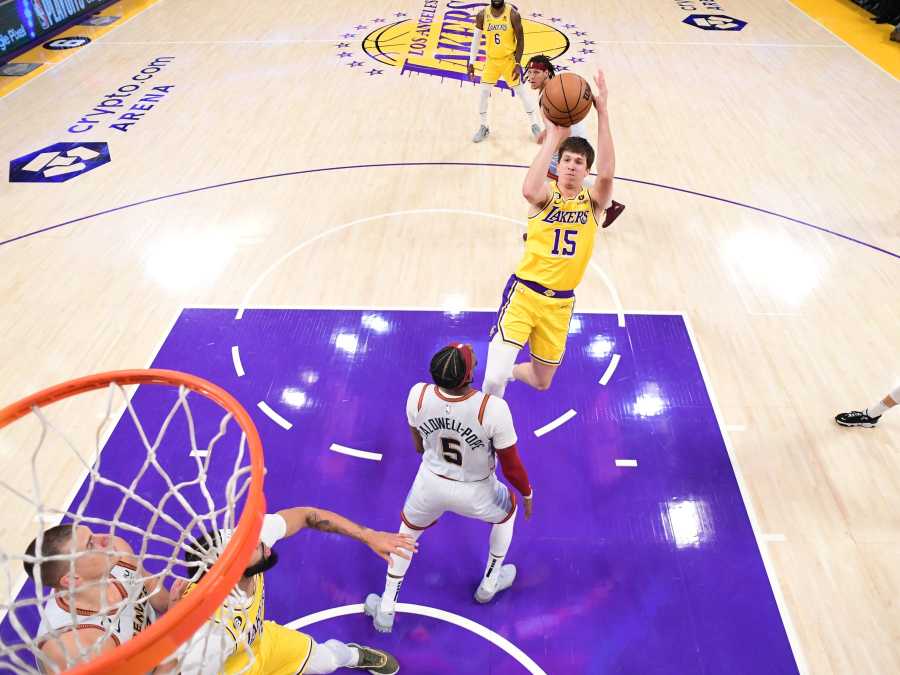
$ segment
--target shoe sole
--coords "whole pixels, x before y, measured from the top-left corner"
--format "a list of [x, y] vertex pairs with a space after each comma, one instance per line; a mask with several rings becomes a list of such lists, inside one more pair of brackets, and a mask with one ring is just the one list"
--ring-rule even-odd
[[862, 428], [876, 428], [877, 423], [849, 423], [835, 420], [838, 425], [849, 428], [855, 427]]

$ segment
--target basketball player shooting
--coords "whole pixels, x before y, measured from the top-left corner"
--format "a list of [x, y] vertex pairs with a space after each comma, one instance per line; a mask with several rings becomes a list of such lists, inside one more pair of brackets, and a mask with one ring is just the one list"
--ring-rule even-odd
[[479, 12], [476, 17], [476, 22], [467, 69], [469, 78], [474, 82], [475, 76], [474, 67], [479, 51], [483, 32], [486, 39], [486, 59], [479, 88], [479, 104], [480, 126], [472, 140], [476, 143], [482, 142], [489, 135], [488, 106], [491, 90], [500, 78], [504, 79], [519, 99], [531, 124], [531, 133], [536, 141], [541, 130], [536, 118], [534, 104], [527, 95], [522, 85], [523, 77], [521, 62], [524, 50], [524, 33], [520, 16], [517, 10], [501, 0], [491, 0], [490, 7]]
[[[518, 455], [516, 434], [508, 405], [501, 399], [481, 392], [471, 387], [476, 360], [471, 346], [455, 343], [438, 351], [429, 363], [433, 384], [417, 383], [410, 391], [406, 405], [407, 417], [416, 451], [422, 455], [422, 461], [401, 513], [400, 533], [415, 541], [447, 511], [492, 524], [488, 558], [483, 577], [475, 592], [475, 601], [487, 604], [500, 592], [510, 587], [516, 576], [516, 566], [503, 563], [511, 543], [517, 506], [514, 494], [495, 475], [495, 464], [498, 457], [504, 475], [523, 497], [526, 519], [532, 515], [533, 494], [526, 471]], [[394, 623], [395, 607], [400, 587], [411, 561], [403, 556], [392, 555], [382, 596], [371, 594], [365, 600], [365, 612], [373, 618], [374, 627], [381, 632], [391, 632]]]
[[[505, 288], [490, 342], [483, 389], [485, 393], [503, 397], [509, 379], [519, 380], [541, 391], [548, 389], [564, 355], [570, 321], [574, 308], [574, 289], [581, 281], [592, 255], [597, 227], [597, 216], [612, 199], [615, 157], [607, 110], [608, 91], [603, 73], [598, 69], [593, 104], [598, 117], [597, 158], [597, 178], [589, 189], [582, 185], [594, 161], [594, 150], [586, 139], [569, 137], [570, 129], [547, 120], [547, 135], [523, 182], [522, 193], [530, 206], [524, 255]], [[547, 181], [546, 176], [557, 147], [559, 153], [558, 180]], [[530, 350], [531, 362], [515, 364], [517, 353], [528, 343]]]
[[[532, 90], [537, 91], [539, 100], [549, 80], [555, 77], [555, 68], [551, 60], [546, 55], [540, 54], [531, 57], [526, 67], [526, 79]], [[606, 208], [602, 227], [607, 229], [625, 209], [625, 205], [613, 200], [610, 205]], [[588, 138], [587, 124], [583, 120], [570, 126], [570, 137]], [[557, 172], [559, 153], [555, 152], [552, 158], [547, 176], [550, 180], [558, 180]], [[545, 128], [538, 136], [537, 143], [543, 144], [547, 132]], [[594, 179], [589, 174], [584, 181], [584, 187], [590, 187]], [[528, 235], [523, 235], [526, 240]]]

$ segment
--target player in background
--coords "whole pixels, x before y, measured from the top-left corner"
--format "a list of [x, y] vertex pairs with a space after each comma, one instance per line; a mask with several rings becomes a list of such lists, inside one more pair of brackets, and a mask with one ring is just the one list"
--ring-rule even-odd
[[489, 135], [488, 106], [491, 90], [500, 78], [504, 79], [519, 99], [531, 124], [531, 133], [536, 141], [541, 130], [537, 120], [535, 106], [522, 85], [523, 75], [521, 64], [524, 48], [524, 34], [520, 15], [516, 9], [501, 0], [491, 0], [490, 7], [480, 11], [477, 16], [467, 69], [469, 78], [473, 81], [475, 76], [474, 68], [480, 48], [482, 32], [486, 39], [486, 59], [479, 88], [479, 104], [480, 126], [472, 139], [476, 144], [482, 141]]
[[[518, 455], [516, 434], [508, 405], [502, 399], [481, 392], [471, 387], [476, 360], [470, 345], [454, 343], [436, 353], [429, 364], [433, 383], [416, 383], [409, 392], [406, 407], [407, 419], [416, 451], [422, 455], [421, 465], [402, 509], [400, 533], [415, 540], [447, 511], [492, 524], [488, 557], [483, 576], [475, 592], [475, 600], [480, 603], [490, 602], [496, 594], [510, 587], [516, 576], [516, 566], [503, 563], [511, 543], [517, 506], [514, 494], [496, 477], [495, 466], [498, 457], [504, 475], [523, 497], [526, 519], [532, 515], [533, 494], [526, 471]], [[372, 617], [376, 631], [391, 632], [400, 587], [411, 561], [401, 556], [392, 555], [383, 595], [370, 594], [366, 599], [364, 611]]]

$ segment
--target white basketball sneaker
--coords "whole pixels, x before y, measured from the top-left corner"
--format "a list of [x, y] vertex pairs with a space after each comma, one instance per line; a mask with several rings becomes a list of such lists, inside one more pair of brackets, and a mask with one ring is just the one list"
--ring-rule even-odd
[[505, 564], [501, 567], [496, 586], [492, 591], [486, 590], [482, 581], [475, 593], [475, 600], [482, 604], [488, 603], [494, 598], [496, 594], [509, 588], [513, 583], [516, 577], [517, 571], [516, 566], [511, 564]]
[[383, 612], [380, 607], [381, 601], [381, 597], [376, 594], [370, 594], [366, 597], [364, 610], [365, 614], [373, 618], [373, 624], [377, 632], [388, 633], [392, 632], [393, 622], [394, 622], [395, 612]]
[[471, 140], [475, 143], [479, 143], [483, 141], [488, 136], [489, 132], [489, 128], [485, 125], [481, 125], [479, 129], [475, 134]]

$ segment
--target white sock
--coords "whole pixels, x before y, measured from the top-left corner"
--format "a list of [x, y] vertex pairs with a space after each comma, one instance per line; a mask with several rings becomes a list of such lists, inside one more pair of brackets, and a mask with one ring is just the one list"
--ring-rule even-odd
[[491, 591], [495, 589], [502, 565], [511, 543], [515, 520], [515, 513], [505, 522], [493, 526], [491, 531], [489, 555], [481, 584], [486, 590]]
[[[411, 561], [392, 554], [390, 563], [386, 577], [385, 589], [381, 597], [380, 610], [383, 612], [393, 612], [404, 577], [411, 563]], [[410, 528], [402, 522], [398, 533], [410, 536], [415, 542], [421, 535], [423, 531]]]
[[535, 116], [536, 111], [532, 100], [525, 92], [525, 90], [522, 84], [518, 84], [512, 88], [516, 96], [520, 98], [523, 108], [530, 121], [531, 124], [536, 124], [537, 120]]
[[503, 341], [498, 331], [493, 337], [489, 345], [487, 361], [482, 388], [482, 392], [500, 397], [504, 397], [506, 385], [512, 378], [513, 367], [518, 354], [519, 348]]
[[880, 401], [873, 406], [866, 409], [866, 413], [870, 418], [879, 417], [889, 408], [882, 402], [884, 401]]
[[359, 650], [349, 646], [337, 640], [331, 639], [323, 643], [313, 642], [308, 662], [303, 671], [306, 675], [326, 675], [334, 672], [338, 669], [357, 665], [359, 661]]
[[479, 110], [481, 125], [488, 127], [488, 103], [490, 96], [492, 85], [481, 84], [479, 88]]

